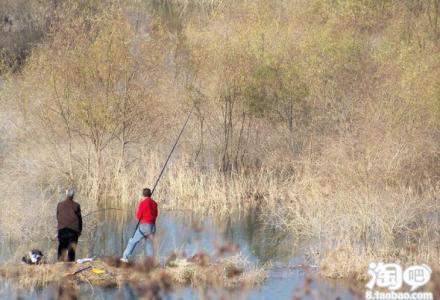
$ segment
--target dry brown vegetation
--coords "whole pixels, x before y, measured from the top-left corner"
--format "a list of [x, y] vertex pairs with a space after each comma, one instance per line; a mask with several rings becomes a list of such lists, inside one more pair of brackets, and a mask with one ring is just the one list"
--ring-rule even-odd
[[142, 4], [136, 2], [72, 1], [56, 8], [52, 21], [19, 70], [3, 71], [0, 94], [0, 204], [11, 209], [0, 211], [0, 233], [15, 238], [31, 236], [37, 240], [48, 235], [53, 225], [53, 211], [61, 189], [69, 185], [76, 185], [84, 210], [113, 205], [132, 205], [143, 186], [151, 185], [187, 113], [194, 105], [196, 113], [155, 195], [163, 207], [193, 209], [222, 215], [257, 207], [268, 221], [296, 235], [317, 240], [316, 249], [310, 250], [325, 267], [322, 273], [336, 277], [347, 277], [364, 272], [370, 259], [399, 259], [405, 263], [426, 262], [434, 268], [440, 266], [439, 244], [440, 184], [440, 5], [438, 0], [377, 1], [349, 0], [277, 1], [259, 0], [255, 1], [154, 1]]
[[[121, 263], [118, 258], [106, 257], [95, 261], [82, 264], [68, 263], [45, 264], [39, 265], [11, 264], [0, 267], [0, 276], [6, 279], [13, 280], [24, 288], [40, 288], [55, 284], [67, 285], [66, 281], [72, 281], [73, 286], [82, 283], [86, 283], [98, 287], [112, 288], [119, 287], [125, 283], [129, 283], [138, 288], [147, 290], [154, 285], [158, 285], [162, 291], [168, 291], [177, 286], [185, 286], [190, 285], [194, 287], [204, 286], [209, 287], [217, 286], [227, 288], [243, 288], [250, 287], [263, 283], [267, 276], [266, 270], [253, 266], [244, 256], [237, 255], [224, 258], [217, 258], [209, 257], [210, 261], [205, 264], [196, 261], [180, 258], [176, 258], [163, 267], [151, 258], [147, 258], [131, 263]], [[98, 274], [93, 271], [98, 270]]]

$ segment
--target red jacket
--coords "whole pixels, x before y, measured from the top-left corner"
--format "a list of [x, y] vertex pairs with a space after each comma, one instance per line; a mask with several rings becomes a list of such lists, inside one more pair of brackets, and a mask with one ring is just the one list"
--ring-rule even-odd
[[153, 199], [149, 197], [146, 197], [140, 202], [139, 207], [136, 216], [140, 223], [141, 224], [155, 224], [158, 213], [157, 204]]

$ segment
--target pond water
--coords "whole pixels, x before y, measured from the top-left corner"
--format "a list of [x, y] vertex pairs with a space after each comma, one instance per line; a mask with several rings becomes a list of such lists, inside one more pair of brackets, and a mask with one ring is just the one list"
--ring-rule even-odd
[[[314, 278], [311, 282], [312, 293], [301, 299], [352, 299], [356, 296], [341, 282], [331, 282], [318, 277], [316, 267], [305, 270], [297, 265], [310, 265], [304, 254], [307, 244], [262, 222], [253, 213], [246, 216], [234, 216], [224, 220], [217, 220], [183, 211], [177, 212], [162, 212], [158, 220], [157, 229], [158, 250], [159, 256], [163, 259], [175, 251], [183, 252], [190, 257], [199, 251], [204, 251], [210, 254], [214, 253], [218, 246], [231, 242], [239, 246], [239, 252], [248, 258], [253, 263], [267, 266], [269, 275], [267, 280], [260, 286], [247, 290], [231, 291], [211, 289], [202, 290], [189, 287], [183, 288], [177, 288], [172, 292], [166, 295], [166, 299], [292, 299], [297, 289], [303, 294], [307, 278]], [[119, 212], [106, 213], [92, 216], [94, 219], [98, 218], [96, 229], [81, 237], [77, 257], [88, 257], [110, 255], [120, 256], [135, 227], [135, 221], [125, 213]], [[22, 290], [10, 282], [0, 282], [0, 298], [20, 299], [55, 299], [58, 291], [52, 287], [31, 291]], [[112, 289], [92, 288], [87, 285], [83, 285], [80, 290], [79, 299], [137, 299], [136, 292], [127, 285], [120, 289]], [[0, 254], [0, 261], [6, 260], [12, 253], [13, 246], [2, 243]], [[53, 260], [56, 244], [48, 242], [42, 249], [46, 253], [50, 248], [49, 260]], [[145, 245], [139, 244], [135, 252], [135, 256], [145, 255]]]

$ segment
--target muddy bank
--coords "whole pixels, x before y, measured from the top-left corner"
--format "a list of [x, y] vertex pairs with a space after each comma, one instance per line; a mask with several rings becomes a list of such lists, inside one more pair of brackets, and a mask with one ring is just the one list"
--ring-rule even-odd
[[165, 291], [176, 285], [181, 286], [189, 285], [193, 286], [218, 286], [226, 288], [251, 287], [263, 283], [267, 276], [267, 271], [263, 268], [259, 268], [249, 263], [244, 257], [237, 255], [214, 260], [205, 254], [201, 253], [190, 259], [172, 258], [162, 265], [157, 263], [151, 258], [145, 258], [129, 263], [122, 263], [117, 258], [105, 257], [94, 261], [81, 264], [75, 263], [62, 263], [35, 265], [17, 264], [7, 264], [0, 267], [0, 276], [4, 278], [15, 282], [26, 288], [43, 288], [54, 283], [63, 287], [67, 284], [73, 285], [85, 283], [98, 287], [113, 288], [118, 288], [127, 283], [144, 288], [149, 285], [155, 286]]

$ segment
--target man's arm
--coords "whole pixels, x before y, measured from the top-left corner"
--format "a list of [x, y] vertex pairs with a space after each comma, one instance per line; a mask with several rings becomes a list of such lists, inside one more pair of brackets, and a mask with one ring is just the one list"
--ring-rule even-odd
[[78, 205], [78, 209], [76, 214], [77, 214], [79, 225], [79, 235], [81, 235], [82, 231], [83, 224], [82, 220], [81, 209], [79, 203]]
[[58, 223], [59, 221], [59, 202], [57, 205], [56, 212], [56, 217]]
[[157, 218], [158, 214], [158, 206], [156, 202], [155, 202], [153, 206], [153, 212], [154, 218]]
[[143, 209], [144, 211], [142, 203], [142, 201], [139, 205], [138, 210], [136, 216], [136, 217], [139, 221], [142, 219], [143, 213]]

